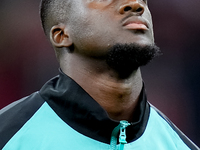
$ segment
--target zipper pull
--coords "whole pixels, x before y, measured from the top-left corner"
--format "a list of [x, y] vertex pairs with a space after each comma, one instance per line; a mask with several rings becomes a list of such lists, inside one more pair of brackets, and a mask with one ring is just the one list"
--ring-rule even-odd
[[[109, 150], [119, 150], [123, 150], [124, 148], [124, 144], [128, 143], [127, 142], [126, 139], [126, 134], [125, 130], [126, 132], [126, 127], [130, 125], [131, 124], [127, 122], [129, 121], [122, 120], [121, 122], [120, 120], [120, 124], [114, 128], [111, 135], [110, 148]], [[120, 131], [119, 140], [119, 145], [120, 143], [119, 148], [119, 149], [117, 147], [117, 136]]]
[[127, 144], [126, 137], [126, 127], [127, 127], [131, 124], [127, 122], [129, 121], [122, 120], [121, 122], [120, 120], [120, 126], [121, 124], [120, 129], [119, 142], [120, 146], [119, 144], [119, 150], [123, 150], [124, 148], [124, 144]]

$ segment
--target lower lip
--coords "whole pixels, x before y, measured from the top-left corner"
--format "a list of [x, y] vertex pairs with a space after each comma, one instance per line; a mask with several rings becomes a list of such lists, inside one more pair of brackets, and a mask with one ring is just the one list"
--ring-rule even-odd
[[147, 26], [143, 24], [131, 23], [129, 24], [128, 24], [124, 26], [126, 29], [139, 30], [148, 30]]

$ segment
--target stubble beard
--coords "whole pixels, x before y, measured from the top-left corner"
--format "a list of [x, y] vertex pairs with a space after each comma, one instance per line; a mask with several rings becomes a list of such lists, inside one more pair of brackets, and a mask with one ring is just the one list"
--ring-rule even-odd
[[127, 78], [136, 70], [140, 67], [145, 65], [149, 63], [152, 59], [161, 54], [159, 47], [158, 48], [155, 44], [142, 46], [134, 43], [126, 44], [122, 44], [118, 43], [120, 44], [115, 44], [114, 46], [110, 48], [109, 52], [106, 58], [106, 62], [109, 67], [114, 70], [118, 73], [120, 78]]

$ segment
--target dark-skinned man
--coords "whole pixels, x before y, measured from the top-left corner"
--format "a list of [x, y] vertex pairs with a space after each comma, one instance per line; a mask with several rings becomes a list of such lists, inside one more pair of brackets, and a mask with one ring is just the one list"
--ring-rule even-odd
[[0, 129], [0, 148], [4, 150], [13, 150], [17, 149], [24, 150], [30, 149], [52, 150], [56, 149], [61, 150], [71, 149], [76, 150], [82, 149], [86, 150], [129, 150], [144, 149], [153, 150], [157, 149], [161, 150], [179, 150], [198, 149], [198, 147], [193, 143], [169, 120], [158, 110], [148, 103], [145, 93], [145, 89], [140, 70], [141, 66], [145, 65], [161, 52], [154, 42], [153, 28], [151, 15], [146, 0], [42, 0], [40, 13], [43, 27], [46, 35], [54, 47], [60, 66], [60, 71], [59, 75], [50, 80], [38, 91], [29, 96], [17, 101], [2, 109], [0, 113], [0, 118], [1, 122]]

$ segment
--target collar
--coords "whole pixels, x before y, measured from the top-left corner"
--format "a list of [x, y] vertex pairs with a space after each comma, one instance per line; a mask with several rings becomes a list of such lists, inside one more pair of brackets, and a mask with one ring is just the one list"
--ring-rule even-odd
[[[60, 74], [49, 81], [40, 89], [40, 94], [49, 105], [61, 119], [74, 129], [80, 133], [93, 139], [109, 144], [111, 135], [114, 128], [119, 125], [119, 121], [115, 121], [109, 118], [109, 117], [105, 110], [81, 87], [72, 79], [65, 74], [60, 70]], [[139, 138], [143, 133], [146, 127], [149, 115], [149, 104], [147, 103], [145, 91], [143, 86], [140, 96], [139, 101], [138, 108], [135, 113], [134, 118], [135, 121], [131, 123], [131, 125], [127, 127], [127, 142], [133, 141]]]

